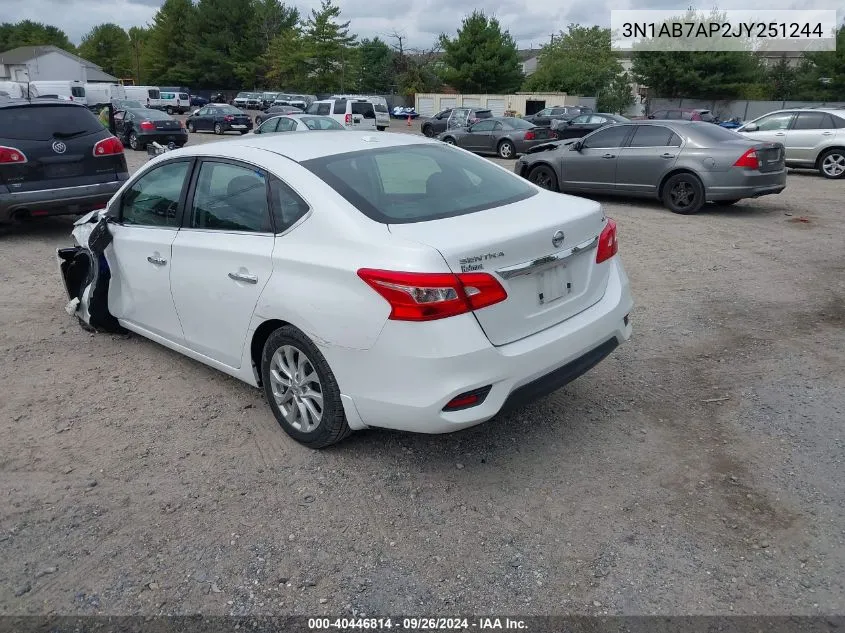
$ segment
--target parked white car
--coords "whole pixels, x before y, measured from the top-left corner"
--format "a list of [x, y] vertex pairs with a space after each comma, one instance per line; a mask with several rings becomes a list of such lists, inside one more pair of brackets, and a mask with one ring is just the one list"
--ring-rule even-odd
[[118, 100], [124, 100], [127, 98], [124, 86], [118, 84], [96, 83], [85, 83], [85, 90], [86, 100], [88, 106], [104, 106]]
[[329, 99], [312, 102], [306, 109], [306, 113], [324, 116], [330, 116], [348, 128], [363, 130], [377, 130], [377, 120], [374, 105], [365, 99], [351, 99], [339, 98], [337, 99]]
[[380, 96], [364, 95], [348, 95], [334, 95], [330, 98], [337, 99], [363, 99], [368, 101], [373, 104], [376, 117], [376, 126], [379, 131], [383, 131], [389, 127], [390, 123], [390, 114], [388, 104], [385, 98]]
[[338, 441], [357, 428], [381, 427], [429, 433], [450, 432], [484, 422], [506, 408], [546, 394], [585, 373], [631, 335], [629, 283], [617, 252], [616, 226], [597, 202], [545, 191], [505, 169], [461, 149], [413, 135], [315, 132], [302, 134], [254, 136], [171, 151], [150, 160], [114, 195], [106, 210], [82, 217], [72, 230], [78, 246], [57, 251], [70, 302], [66, 308], [88, 327], [110, 330], [125, 328], [262, 389], [281, 428], [301, 443], [318, 449]]
[[159, 88], [154, 86], [125, 86], [125, 99], [133, 100], [137, 100], [147, 107], [152, 108], [159, 108], [161, 105], [161, 96]]
[[190, 110], [190, 94], [183, 92], [175, 92], [170, 91], [166, 92], [160, 92], [160, 101], [159, 99], [160, 108], [170, 115], [177, 114], [182, 114]]
[[35, 97], [56, 96], [61, 99], [75, 101], [87, 105], [85, 86], [81, 81], [33, 81], [28, 84], [29, 96], [35, 98]]

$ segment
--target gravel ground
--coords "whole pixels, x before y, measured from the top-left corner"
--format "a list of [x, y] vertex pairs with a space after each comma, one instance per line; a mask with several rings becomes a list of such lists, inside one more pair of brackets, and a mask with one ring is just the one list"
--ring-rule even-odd
[[[371, 430], [321, 453], [294, 444], [277, 426], [259, 391], [137, 336], [90, 335], [62, 310], [65, 300], [55, 264], [55, 248], [70, 243], [70, 219], [52, 219], [15, 228], [0, 236], [2, 391], [0, 398], [0, 614], [148, 614], [160, 613], [349, 615], [556, 614], [842, 614], [845, 610], [845, 490], [843, 479], [845, 399], [845, 268], [841, 227], [843, 183], [791, 172], [785, 193], [687, 217], [673, 215], [656, 204], [603, 201], [619, 225], [620, 249], [635, 293], [634, 338], [590, 373], [531, 407], [451, 436], [426, 436]], [[137, 153], [129, 158], [134, 169], [147, 158]], [[191, 143], [215, 140], [211, 135], [193, 135]]]

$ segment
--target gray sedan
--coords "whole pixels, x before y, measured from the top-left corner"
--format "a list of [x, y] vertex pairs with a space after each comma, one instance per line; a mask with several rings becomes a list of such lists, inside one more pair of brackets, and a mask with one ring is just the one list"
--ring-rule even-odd
[[495, 154], [504, 159], [513, 158], [518, 154], [524, 153], [534, 146], [545, 143], [554, 138], [553, 133], [547, 128], [538, 127], [531, 123], [518, 118], [508, 117], [495, 117], [482, 120], [466, 128], [449, 130], [439, 135], [438, 139], [446, 143], [455, 145], [473, 152], [481, 154]]
[[787, 186], [783, 144], [753, 141], [711, 123], [687, 121], [639, 121], [604, 127], [579, 140], [552, 142], [537, 146], [516, 162], [515, 172], [541, 187], [557, 191], [658, 198], [673, 212], [684, 214], [696, 213], [706, 201], [729, 205], [743, 199], [779, 193]]

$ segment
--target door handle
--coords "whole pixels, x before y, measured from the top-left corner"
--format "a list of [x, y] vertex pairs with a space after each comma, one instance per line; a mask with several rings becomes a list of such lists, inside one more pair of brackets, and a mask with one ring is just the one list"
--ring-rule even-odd
[[166, 265], [167, 261], [168, 260], [158, 257], [148, 256], [147, 259], [148, 262], [155, 265], [160, 266]]
[[774, 135], [776, 136], [785, 136], [785, 133], [783, 132], [779, 132]]
[[257, 276], [244, 273], [231, 273], [227, 273], [229, 278], [236, 281], [240, 281], [252, 284], [256, 284], [258, 280]]
[[823, 132], [822, 135], [825, 136], [830, 136], [834, 134], [833, 132]]
[[608, 154], [610, 153], [602, 155], [602, 158], [607, 159], [615, 158], [615, 155], [613, 154]]
[[662, 158], [666, 158], [666, 159], [670, 158], [674, 158], [675, 154], [665, 153], [661, 155]]

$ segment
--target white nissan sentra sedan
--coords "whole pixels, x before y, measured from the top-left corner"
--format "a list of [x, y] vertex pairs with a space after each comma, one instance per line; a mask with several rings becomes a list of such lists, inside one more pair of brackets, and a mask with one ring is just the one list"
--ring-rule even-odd
[[262, 389], [281, 427], [300, 443], [317, 449], [337, 442], [358, 428], [377, 427], [441, 434], [485, 422], [507, 407], [544, 395], [588, 371], [631, 335], [629, 282], [617, 252], [616, 226], [596, 202], [546, 191], [483, 158], [440, 142], [410, 135], [314, 132], [300, 135], [243, 138], [170, 151], [151, 160], [116, 193], [105, 209], [80, 219], [72, 231], [78, 246], [58, 250], [58, 260], [70, 300], [66, 308], [88, 328], [104, 331], [130, 330]]

